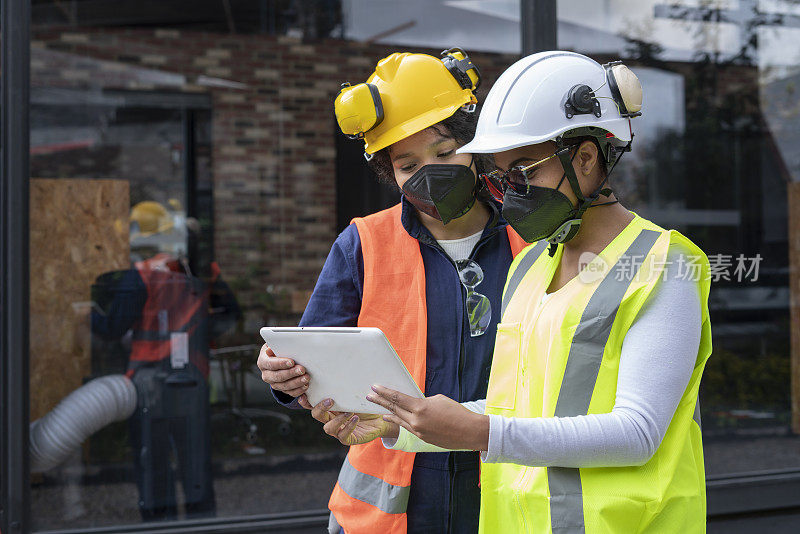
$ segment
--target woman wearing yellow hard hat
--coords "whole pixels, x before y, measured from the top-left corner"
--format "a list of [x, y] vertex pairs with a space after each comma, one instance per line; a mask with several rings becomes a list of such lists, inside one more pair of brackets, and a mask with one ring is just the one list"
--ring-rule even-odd
[[711, 353], [711, 331], [708, 308], [710, 281], [708, 259], [701, 249], [677, 231], [665, 229], [624, 208], [606, 184], [611, 171], [633, 141], [632, 119], [642, 113], [642, 88], [634, 73], [618, 61], [602, 65], [583, 55], [564, 51], [538, 53], [521, 59], [500, 76], [487, 97], [474, 138], [462, 151], [494, 154], [497, 170], [482, 176], [494, 194], [503, 201], [502, 212], [523, 238], [535, 243], [520, 254], [510, 268], [488, 390], [481, 415], [442, 395], [418, 400], [376, 385], [368, 398], [393, 412], [385, 420], [403, 427], [393, 448], [409, 451], [463, 449], [482, 451], [480, 532], [620, 534], [647, 533], [703, 533], [706, 528], [705, 478], [698, 391], [705, 364]]
[[[515, 253], [527, 245], [504, 222], [497, 207], [476, 177], [487, 169], [486, 158], [455, 152], [473, 137], [476, 121], [474, 90], [481, 79], [477, 68], [462, 50], [450, 49], [439, 58], [424, 54], [396, 53], [382, 59], [366, 83], [344, 86], [334, 102], [337, 119], [344, 134], [363, 140], [368, 162], [381, 180], [403, 190], [402, 201], [393, 208], [355, 220], [335, 241], [301, 322], [301, 326], [369, 326], [381, 328], [426, 395], [444, 394], [468, 403], [485, 395], [504, 278]], [[479, 456], [473, 452], [411, 454], [388, 450], [378, 442], [366, 443], [392, 429], [379, 418], [361, 420], [352, 414], [332, 414], [323, 402], [311, 413], [325, 424], [325, 431], [351, 446], [330, 500], [331, 516], [330, 532], [365, 533], [477, 532], [479, 502]], [[303, 394], [309, 384], [303, 368], [263, 347], [259, 360], [263, 380], [271, 384], [277, 400], [311, 408]]]

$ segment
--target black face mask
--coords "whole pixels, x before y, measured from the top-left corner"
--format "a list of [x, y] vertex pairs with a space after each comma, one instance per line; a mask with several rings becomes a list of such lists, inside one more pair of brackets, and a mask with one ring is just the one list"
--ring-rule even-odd
[[464, 215], [473, 207], [476, 197], [476, 178], [471, 168], [472, 161], [469, 166], [450, 164], [431, 164], [423, 166], [404, 183], [402, 190], [406, 198], [421, 212], [441, 221], [445, 224]]
[[503, 198], [502, 212], [503, 216], [512, 227], [525, 241], [529, 243], [548, 238], [557, 232], [565, 222], [574, 218], [577, 212], [570, 200], [567, 196], [556, 189], [537, 186], [529, 186], [529, 193], [519, 193], [511, 189], [507, 189]]
[[[551, 243], [550, 253], [551, 257], [555, 251], [555, 244], [567, 241], [573, 238], [580, 228], [582, 215], [601, 194], [608, 196], [612, 191], [607, 188], [603, 189], [607, 176], [590, 196], [584, 198], [572, 165], [572, 159], [566, 151], [558, 155], [565, 172], [555, 189], [530, 185], [526, 193], [520, 193], [510, 188], [506, 189], [503, 199], [502, 214], [514, 230], [526, 241], [530, 243], [544, 239]], [[569, 182], [578, 199], [578, 207], [574, 206], [568, 197], [558, 189], [565, 178], [569, 178]], [[603, 203], [594, 206], [612, 204], [619, 201], [614, 201]]]

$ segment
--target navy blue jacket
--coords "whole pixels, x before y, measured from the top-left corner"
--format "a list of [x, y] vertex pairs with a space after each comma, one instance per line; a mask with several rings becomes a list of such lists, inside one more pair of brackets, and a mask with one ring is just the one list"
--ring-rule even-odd
[[[508, 270], [513, 259], [504, 221], [495, 204], [489, 204], [491, 217], [470, 257], [479, 264], [484, 273], [484, 280], [474, 289], [490, 298], [492, 310], [492, 324], [482, 336], [471, 337], [465, 306], [466, 290], [461, 283], [454, 263], [419, 220], [412, 205], [403, 198], [402, 223], [406, 231], [419, 242], [425, 270], [428, 325], [425, 390], [426, 397], [441, 394], [462, 402], [485, 398], [496, 332], [496, 325], [500, 318], [502, 292]], [[473, 452], [419, 453], [415, 459], [408, 510], [409, 532], [477, 532], [479, 499], [478, 474], [478, 454]], [[355, 225], [351, 223], [337, 238], [324, 265], [310, 300], [301, 319], [300, 326], [327, 326], [356, 327], [361, 306], [364, 274], [363, 259], [359, 235]], [[280, 392], [272, 391], [277, 400], [286, 406], [297, 407], [296, 400]]]

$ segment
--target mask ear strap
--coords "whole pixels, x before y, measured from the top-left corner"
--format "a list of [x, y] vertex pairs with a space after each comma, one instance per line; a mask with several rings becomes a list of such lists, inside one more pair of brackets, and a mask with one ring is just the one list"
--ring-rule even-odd
[[[477, 196], [480, 191], [486, 186], [481, 179], [477, 168], [477, 164], [475, 164], [475, 170], [473, 174], [475, 178], [475, 185], [473, 191], [473, 195]], [[475, 158], [474, 154], [471, 154], [471, 159], [469, 165], [467, 166], [471, 173], [472, 171], [472, 167], [475, 162]]]
[[[595, 191], [590, 198], [592, 202], [597, 199], [601, 195], [608, 197], [614, 192], [608, 187], [602, 188], [603, 184], [609, 180], [607, 175]], [[588, 207], [594, 207], [613, 204], [619, 202], [619, 200], [613, 200], [596, 204], [592, 204]]]
[[[608, 171], [603, 181], [600, 185], [600, 187], [607, 182], [610, 175], [614, 170], [619, 161], [624, 153], [630, 151], [632, 143], [632, 138], [622, 150]], [[595, 199], [600, 195], [608, 197], [613, 191], [607, 187], [596, 192], [595, 196], [594, 194]], [[594, 204], [594, 206], [600, 206], [612, 204], [620, 202], [618, 200], [614, 200], [612, 201], [605, 202], [598, 204]]]
[[[609, 196], [613, 191], [609, 188], [601, 188], [608, 180], [608, 175], [614, 168], [619, 158], [614, 163], [612, 167], [598, 187], [589, 197], [585, 197], [580, 189], [580, 185], [572, 165], [572, 161], [577, 153], [577, 146], [575, 151], [572, 155], [568, 157], [568, 150], [559, 151], [558, 155], [566, 175], [570, 182], [574, 193], [578, 199], [578, 206], [576, 211], [575, 218], [579, 219], [592, 204], [600, 195]], [[618, 200], [612, 201], [594, 205], [597, 206], [611, 204], [619, 202]]]
[[569, 147], [565, 146], [558, 151], [558, 156], [565, 174], [569, 182], [574, 193], [578, 199], [578, 218], [585, 210], [584, 204], [586, 204], [587, 200], [582, 193], [578, 179], [573, 168], [572, 161], [577, 153], [578, 148], [576, 145], [574, 153], [570, 155]]
[[561, 178], [555, 189], [558, 190], [559, 190], [561, 185], [566, 177], [566, 173], [564, 173]]

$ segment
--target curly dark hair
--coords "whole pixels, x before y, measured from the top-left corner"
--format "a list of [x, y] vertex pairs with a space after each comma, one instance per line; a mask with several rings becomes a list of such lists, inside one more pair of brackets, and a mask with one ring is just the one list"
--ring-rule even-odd
[[[451, 116], [429, 127], [444, 137], [454, 139], [461, 146], [472, 140], [474, 136], [477, 123], [478, 111], [470, 112], [458, 110]], [[368, 164], [377, 177], [379, 182], [389, 185], [396, 185], [393, 167], [388, 146], [376, 152]], [[494, 168], [491, 156], [484, 154], [474, 154], [474, 160], [478, 176]]]

